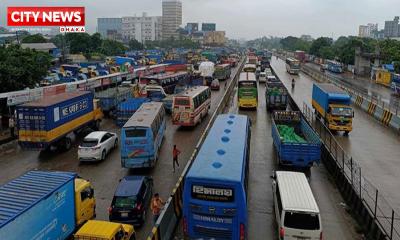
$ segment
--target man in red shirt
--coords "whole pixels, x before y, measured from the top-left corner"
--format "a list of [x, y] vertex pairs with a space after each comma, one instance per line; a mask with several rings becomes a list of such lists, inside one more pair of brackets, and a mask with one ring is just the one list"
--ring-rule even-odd
[[165, 202], [160, 198], [158, 193], [155, 193], [151, 201], [151, 203], [150, 207], [152, 211], [153, 215], [153, 223], [157, 223], [156, 222], [160, 214], [162, 209], [165, 204]]
[[176, 145], [174, 145], [173, 150], [173, 172], [175, 172], [175, 162], [177, 165], [179, 169], [178, 155], [182, 152], [181, 151], [177, 149]]

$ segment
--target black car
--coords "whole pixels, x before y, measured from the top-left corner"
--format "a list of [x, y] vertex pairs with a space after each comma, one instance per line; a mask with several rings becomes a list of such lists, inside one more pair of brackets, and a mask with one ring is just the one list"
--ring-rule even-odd
[[131, 224], [134, 225], [141, 225], [144, 223], [147, 209], [149, 207], [152, 196], [153, 182], [152, 178], [144, 176], [127, 176], [122, 179], [121, 180], [115, 192], [111, 205], [109, 209], [109, 220], [111, 221]]

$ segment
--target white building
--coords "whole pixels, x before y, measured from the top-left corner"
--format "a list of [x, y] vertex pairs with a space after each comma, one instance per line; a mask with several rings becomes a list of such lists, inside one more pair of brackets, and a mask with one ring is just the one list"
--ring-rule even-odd
[[378, 31], [378, 24], [367, 23], [369, 24], [365, 25], [360, 25], [359, 28], [359, 37], [364, 37], [373, 38], [374, 36], [374, 32]]
[[177, 32], [178, 29], [182, 23], [182, 2], [179, 0], [163, 0], [162, 5], [162, 11], [163, 31], [162, 35], [163, 39], [168, 39], [172, 37], [177, 38], [179, 34]]
[[149, 41], [161, 40], [162, 32], [162, 16], [149, 16], [145, 13], [140, 17], [133, 16], [131, 17], [122, 17], [122, 37], [124, 42], [127, 42], [132, 39], [135, 39], [142, 43]]

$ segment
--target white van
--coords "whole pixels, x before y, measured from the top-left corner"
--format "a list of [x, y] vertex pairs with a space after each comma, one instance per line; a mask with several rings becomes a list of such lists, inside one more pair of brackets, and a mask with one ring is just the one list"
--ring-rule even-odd
[[266, 72], [261, 72], [259, 78], [259, 82], [266, 82], [267, 75]]
[[296, 240], [300, 239], [319, 240], [323, 239], [321, 220], [319, 209], [312, 192], [306, 177], [304, 173], [284, 171], [276, 171], [272, 185], [273, 189], [275, 217], [278, 225], [279, 236], [281, 240]]

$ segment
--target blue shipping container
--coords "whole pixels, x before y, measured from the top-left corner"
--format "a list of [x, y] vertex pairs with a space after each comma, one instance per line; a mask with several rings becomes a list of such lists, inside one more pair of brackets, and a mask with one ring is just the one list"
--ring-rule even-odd
[[36, 130], [49, 131], [64, 124], [93, 111], [93, 94], [90, 92], [75, 92], [73, 93], [63, 93], [53, 96], [45, 97], [37, 101], [32, 102], [20, 105], [16, 107], [17, 115], [17, 125], [19, 130]]
[[74, 180], [77, 174], [65, 172], [56, 172], [30, 171], [24, 175], [7, 183], [0, 187], [0, 239], [14, 240], [31, 239], [65, 239], [72, 234], [75, 228], [75, 210], [74, 187]]
[[329, 107], [330, 106], [328, 105], [333, 103], [337, 104], [350, 105], [351, 103], [351, 98], [348, 93], [347, 93], [333, 84], [313, 84], [312, 96], [312, 100], [319, 104], [324, 110], [326, 113]]
[[150, 102], [150, 99], [146, 98], [130, 98], [125, 101], [119, 104], [117, 108], [117, 120], [116, 122], [117, 126], [122, 127], [130, 118], [140, 107], [142, 104], [146, 102]]

